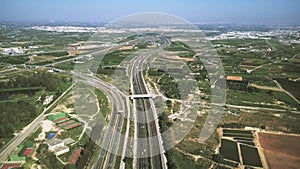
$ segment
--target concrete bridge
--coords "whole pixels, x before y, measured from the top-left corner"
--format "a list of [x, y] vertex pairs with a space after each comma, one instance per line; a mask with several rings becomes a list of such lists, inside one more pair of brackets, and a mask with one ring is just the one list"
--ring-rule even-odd
[[146, 98], [153, 98], [157, 97], [157, 95], [151, 94], [138, 94], [136, 95], [131, 95], [130, 98], [133, 99]]

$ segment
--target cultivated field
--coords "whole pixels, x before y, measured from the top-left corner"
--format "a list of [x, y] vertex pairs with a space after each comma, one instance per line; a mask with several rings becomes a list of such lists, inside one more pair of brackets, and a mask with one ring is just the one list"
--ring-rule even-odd
[[264, 150], [265, 155], [270, 169], [281, 169], [286, 168], [291, 169], [295, 169], [299, 168], [300, 164], [300, 136], [284, 135], [265, 133], [259, 133], [259, 140], [261, 145]]

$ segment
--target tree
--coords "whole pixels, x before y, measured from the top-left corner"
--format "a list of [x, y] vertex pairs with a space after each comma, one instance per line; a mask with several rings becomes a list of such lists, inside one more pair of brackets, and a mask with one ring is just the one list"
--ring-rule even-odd
[[224, 159], [222, 155], [220, 154], [213, 154], [213, 161], [217, 162], [218, 163], [223, 163], [224, 161]]

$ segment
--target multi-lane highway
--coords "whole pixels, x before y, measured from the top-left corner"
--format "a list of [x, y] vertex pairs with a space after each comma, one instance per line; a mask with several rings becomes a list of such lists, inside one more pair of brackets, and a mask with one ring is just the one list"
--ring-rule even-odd
[[[112, 105], [112, 112], [108, 126], [108, 127], [103, 137], [97, 143], [101, 144], [102, 149], [98, 155], [96, 161], [92, 167], [96, 169], [109, 168], [114, 168], [118, 151], [127, 146], [120, 147], [121, 132], [123, 127], [124, 118], [128, 118], [126, 114], [130, 114], [128, 105], [124, 104], [125, 95], [112, 85], [105, 82], [93, 76], [89, 75], [72, 72], [73, 76], [87, 84], [91, 85], [105, 92], [108, 96]], [[145, 141], [138, 141], [141, 139], [137, 139], [136, 146], [134, 147], [135, 157], [143, 157], [136, 159], [135, 168], [151, 168], [153, 169], [166, 168], [166, 162], [163, 156], [164, 150], [163, 151], [162, 141], [158, 129], [157, 119], [153, 101], [149, 98], [137, 98], [133, 100], [136, 111], [134, 111], [139, 120], [136, 123], [135, 131], [137, 138], [141, 138]], [[145, 59], [157, 51], [160, 49], [149, 51], [149, 52], [137, 57], [132, 66], [132, 72], [133, 76], [131, 77], [132, 89], [133, 94], [148, 94], [148, 90], [144, 81], [142, 71], [142, 66]], [[40, 122], [45, 119], [45, 111], [39, 116], [19, 134], [8, 143], [6, 147], [2, 149], [0, 156], [0, 161], [3, 161], [7, 159], [8, 155], [12, 153], [18, 145], [37, 129], [40, 125]], [[105, 49], [99, 52], [105, 52], [110, 49]], [[64, 73], [70, 73], [69, 71]]]
[[106, 94], [110, 99], [112, 106], [112, 112], [108, 126], [107, 130], [106, 130], [104, 135], [101, 139], [101, 142], [97, 142], [102, 146], [100, 152], [97, 156], [96, 162], [94, 163], [93, 168], [98, 169], [114, 168], [117, 154], [118, 154], [120, 140], [125, 114], [126, 116], [127, 109], [126, 109], [123, 97], [120, 91], [113, 86], [95, 77], [73, 72], [74, 75], [81, 78], [86, 83], [101, 90], [106, 93]]
[[[163, 147], [160, 136], [158, 126], [156, 122], [155, 110], [153, 104], [151, 104], [151, 98], [134, 98], [133, 102], [135, 110], [135, 121], [136, 119], [135, 135], [136, 139], [134, 149], [135, 163], [134, 167], [144, 169], [154, 169], [165, 168], [165, 161], [163, 155]], [[143, 77], [143, 63], [146, 58], [151, 55], [158, 51], [152, 50], [140, 56], [134, 61], [131, 74], [132, 92], [135, 95], [139, 95], [148, 94], [148, 90]]]

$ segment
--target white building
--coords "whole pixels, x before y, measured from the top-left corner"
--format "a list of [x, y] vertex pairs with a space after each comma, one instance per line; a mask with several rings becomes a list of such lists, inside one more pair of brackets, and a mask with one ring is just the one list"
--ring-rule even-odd
[[61, 146], [63, 147], [59, 147], [55, 149], [54, 153], [57, 157], [58, 156], [65, 153], [69, 152], [70, 150], [68, 146]]
[[69, 147], [65, 145], [64, 141], [60, 139], [51, 139], [53, 140], [49, 140], [47, 143], [47, 146], [48, 144], [50, 150], [53, 152], [54, 152], [55, 155], [58, 156], [62, 154], [66, 153], [70, 151]]
[[50, 150], [53, 151], [59, 147], [63, 147], [64, 146], [64, 142], [62, 140], [58, 139], [51, 139], [53, 140], [49, 140], [47, 143], [47, 145], [48, 145]]
[[75, 142], [75, 140], [69, 137], [69, 138], [64, 139], [63, 141], [65, 145], [67, 145], [71, 144]]
[[43, 105], [47, 105], [53, 101], [53, 95], [49, 95], [51, 96], [46, 96], [45, 101], [44, 99]]
[[25, 52], [21, 49], [23, 48], [18, 47], [15, 47], [11, 48], [3, 48], [3, 55], [13, 55], [18, 54], [22, 54]]

